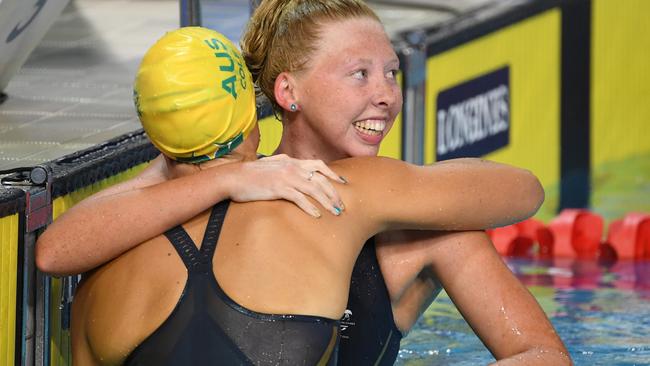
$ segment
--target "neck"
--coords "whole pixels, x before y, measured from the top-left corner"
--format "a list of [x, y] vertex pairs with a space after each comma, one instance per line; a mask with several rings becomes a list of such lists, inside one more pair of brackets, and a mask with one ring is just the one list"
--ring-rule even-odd
[[317, 135], [306, 123], [299, 123], [285, 115], [283, 123], [283, 130], [280, 144], [274, 154], [285, 154], [294, 158], [301, 159], [320, 159], [327, 163], [336, 160], [343, 159], [349, 157], [329, 146], [322, 143], [321, 139]]
[[215, 167], [221, 165], [231, 163], [247, 161], [252, 161], [257, 159], [256, 149], [258, 140], [252, 139], [246, 139], [242, 144], [230, 153], [224, 156], [198, 164], [184, 163], [180, 163], [169, 158], [165, 158], [168, 169], [168, 174], [170, 178], [178, 178], [180, 177], [194, 174], [200, 171]]

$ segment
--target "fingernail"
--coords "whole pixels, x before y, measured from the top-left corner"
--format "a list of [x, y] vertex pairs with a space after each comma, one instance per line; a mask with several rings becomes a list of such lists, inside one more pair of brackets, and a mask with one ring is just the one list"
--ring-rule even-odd
[[342, 210], [338, 207], [335, 206], [334, 208], [335, 212], [335, 216], [336, 214], [337, 216], [341, 214]]
[[313, 211], [313, 216], [316, 218], [321, 218], [321, 214], [319, 210], [315, 209]]
[[342, 176], [339, 176], [340, 181], [345, 184], [348, 184], [348, 182], [346, 178]]
[[345, 206], [343, 202], [341, 201], [339, 204], [339, 206], [341, 210], [345, 210]]

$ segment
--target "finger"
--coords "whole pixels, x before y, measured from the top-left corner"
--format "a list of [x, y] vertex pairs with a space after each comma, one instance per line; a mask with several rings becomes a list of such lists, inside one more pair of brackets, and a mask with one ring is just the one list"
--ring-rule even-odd
[[317, 185], [320, 190], [324, 193], [329, 200], [334, 209], [338, 208], [340, 211], [344, 210], [344, 206], [343, 201], [336, 189], [330, 180], [324, 176], [317, 172], [312, 179], [312, 182]]
[[318, 174], [318, 172], [314, 170], [312, 170], [308, 172], [307, 181], [311, 181], [315, 174]]
[[[327, 195], [323, 191], [320, 185], [314, 182], [305, 181], [301, 181], [296, 185], [296, 189], [306, 195], [312, 198], [317, 201], [320, 205], [329, 211], [333, 214], [339, 216], [342, 210], [338, 205], [333, 203]], [[321, 176], [321, 179], [326, 179]]]
[[347, 180], [343, 177], [337, 174], [330, 168], [321, 160], [311, 160], [307, 162], [307, 163], [310, 168], [319, 172], [325, 176], [331, 179], [339, 182], [345, 184], [347, 183]]
[[294, 203], [305, 212], [313, 217], [318, 218], [322, 217], [320, 211], [307, 199], [303, 193], [294, 189], [287, 189], [282, 196], [285, 199]]

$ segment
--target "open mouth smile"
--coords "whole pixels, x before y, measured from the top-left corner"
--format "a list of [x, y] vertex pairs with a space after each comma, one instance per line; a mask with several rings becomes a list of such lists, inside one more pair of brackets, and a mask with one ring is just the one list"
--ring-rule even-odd
[[357, 131], [363, 134], [374, 136], [381, 136], [386, 127], [386, 123], [384, 120], [370, 119], [366, 119], [368, 120], [358, 121], [353, 123], [353, 125]]

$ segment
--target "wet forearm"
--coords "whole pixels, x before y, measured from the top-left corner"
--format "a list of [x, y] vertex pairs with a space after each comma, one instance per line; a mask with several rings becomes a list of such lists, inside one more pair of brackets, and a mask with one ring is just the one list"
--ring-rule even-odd
[[[477, 232], [471, 235], [455, 236], [443, 241], [439, 240], [429, 254], [434, 272], [443, 285], [450, 298], [476, 334], [499, 362], [498, 365], [520, 364], [525, 365], [541, 364], [550, 365], [560, 365], [571, 364], [564, 344], [534, 297], [505, 264], [494, 248], [488, 237], [483, 233]], [[562, 362], [553, 362], [557, 359]]]
[[537, 347], [526, 351], [500, 360], [490, 365], [496, 366], [514, 366], [519, 365], [524, 366], [533, 366], [540, 365], [538, 366], [555, 365], [560, 366], [573, 364], [571, 359], [566, 351], [554, 348]]

